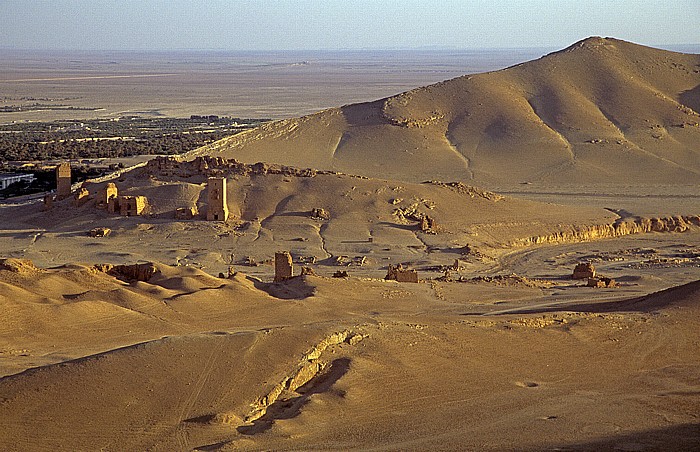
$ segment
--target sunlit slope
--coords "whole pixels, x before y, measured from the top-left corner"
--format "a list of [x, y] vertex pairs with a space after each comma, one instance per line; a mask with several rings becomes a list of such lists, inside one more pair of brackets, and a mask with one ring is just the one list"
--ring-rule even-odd
[[429, 179], [468, 180], [494, 185], [524, 182], [577, 183], [602, 182], [637, 183], [691, 183], [700, 179], [700, 56], [665, 51], [609, 38], [589, 38], [564, 50], [501, 71], [460, 77], [382, 100], [327, 110], [309, 116], [270, 123], [192, 152], [196, 155], [209, 154], [236, 158], [248, 162], [266, 161], [414, 181]]

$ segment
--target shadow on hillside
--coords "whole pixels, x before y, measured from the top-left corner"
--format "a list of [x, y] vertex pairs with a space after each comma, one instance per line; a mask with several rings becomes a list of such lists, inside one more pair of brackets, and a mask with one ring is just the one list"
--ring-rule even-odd
[[[683, 451], [700, 450], [700, 424], [685, 424], [623, 435], [619, 435], [594, 441], [571, 444], [563, 444], [546, 448], [546, 450], [577, 451]], [[529, 450], [543, 450], [541, 447]]]
[[316, 290], [314, 286], [308, 283], [306, 276], [295, 276], [285, 281], [269, 283], [263, 282], [256, 279], [250, 279], [253, 281], [255, 288], [256, 288], [267, 293], [271, 296], [279, 299], [292, 300], [302, 300], [314, 296]]
[[690, 108], [696, 112], [696, 113], [700, 114], [700, 84], [694, 88], [690, 90], [685, 91], [680, 94], [679, 98], [682, 104]]
[[368, 126], [388, 124], [390, 123], [382, 114], [382, 109], [383, 102], [379, 101], [370, 102], [343, 106], [340, 109], [344, 117], [350, 126]]
[[580, 303], [528, 308], [517, 310], [509, 310], [506, 314], [536, 314], [554, 312], [574, 312], [597, 313], [632, 312], [651, 313], [667, 307], [693, 303], [700, 304], [700, 280], [680, 286], [675, 287], [641, 297], [625, 300], [594, 303]]
[[299, 415], [302, 409], [308, 402], [310, 397], [314, 394], [323, 393], [329, 391], [334, 384], [348, 372], [351, 360], [347, 358], [339, 358], [334, 360], [326, 370], [318, 374], [305, 384], [295, 391], [299, 396], [286, 399], [279, 399], [267, 408], [265, 415], [254, 421], [252, 425], [245, 425], [237, 428], [238, 432], [245, 435], [254, 435], [269, 430], [276, 420], [289, 419], [293, 418]]

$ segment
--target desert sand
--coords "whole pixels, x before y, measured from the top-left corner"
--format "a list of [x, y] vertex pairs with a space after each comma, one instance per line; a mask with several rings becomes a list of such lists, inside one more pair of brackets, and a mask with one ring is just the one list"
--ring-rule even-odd
[[[83, 185], [87, 198], [56, 200], [50, 208], [30, 199], [0, 203], [0, 419], [1, 450], [687, 450], [700, 449], [700, 353], [700, 177], [698, 128], [691, 124], [699, 114], [700, 56], [671, 53], [611, 39], [591, 38], [547, 57], [498, 72], [455, 79], [386, 99], [271, 123], [178, 158], [160, 158]], [[146, 196], [149, 205], [141, 216], [123, 216], [100, 205], [99, 192], [113, 182], [121, 195]], [[228, 221], [206, 221], [209, 177], [226, 178]], [[575, 265], [593, 263], [598, 276], [615, 280], [609, 287], [588, 287], [588, 281], [571, 279]], [[274, 253], [290, 251], [295, 277], [275, 283]], [[418, 273], [418, 283], [384, 280], [388, 267], [399, 264]], [[195, 209], [195, 219], [176, 219], [177, 209]], [[106, 237], [91, 237], [92, 228], [110, 228]], [[117, 266], [140, 264], [138, 274]]]

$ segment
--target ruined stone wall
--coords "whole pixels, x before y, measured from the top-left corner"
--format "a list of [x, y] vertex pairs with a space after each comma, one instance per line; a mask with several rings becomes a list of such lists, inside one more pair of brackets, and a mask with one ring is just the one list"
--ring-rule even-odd
[[[160, 156], [148, 161], [142, 171], [150, 175], [188, 177], [203, 175], [210, 177], [224, 177], [230, 175], [237, 175], [248, 176], [270, 174], [278, 174], [299, 177], [313, 177], [319, 174], [343, 174], [338, 172], [328, 171], [319, 171], [312, 169], [301, 169], [282, 165], [261, 163], [246, 164], [233, 159], [228, 159], [221, 157], [201, 156], [189, 161], [185, 161], [173, 156]], [[359, 176], [354, 176], [363, 179], [367, 178]]]
[[119, 196], [118, 201], [119, 208], [121, 216], [137, 216], [143, 214], [147, 206], [147, 198], [144, 196]]
[[404, 268], [401, 263], [395, 266], [390, 264], [388, 268], [387, 274], [384, 279], [387, 280], [394, 280], [398, 282], [403, 282], [418, 283], [418, 275], [416, 270], [412, 270]]

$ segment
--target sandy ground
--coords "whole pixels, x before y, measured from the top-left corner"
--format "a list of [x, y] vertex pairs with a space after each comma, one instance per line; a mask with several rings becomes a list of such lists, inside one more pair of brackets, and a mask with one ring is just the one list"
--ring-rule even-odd
[[539, 303], [543, 291], [536, 287], [459, 283], [402, 284], [377, 280], [303, 277], [281, 284], [262, 283], [241, 274], [231, 279], [217, 279], [194, 270], [161, 266], [161, 273], [146, 283], [125, 283], [86, 267], [70, 266], [47, 271], [3, 272], [2, 296], [5, 326], [2, 337], [4, 372], [15, 374], [1, 379], [4, 434], [0, 440], [5, 450], [104, 450], [375, 449], [563, 449], [688, 450], [700, 446], [697, 426], [698, 370], [698, 283], [645, 297], [610, 301], [596, 289], [569, 288], [579, 296], [559, 306]]
[[[0, 408], [5, 427], [0, 443], [5, 450], [197, 450], [338, 449], [639, 450], [685, 450], [700, 447], [697, 414], [700, 362], [697, 355], [700, 264], [700, 228], [690, 224], [685, 232], [653, 232], [589, 241], [571, 240], [513, 247], [518, 240], [619, 221], [637, 205], [642, 213], [653, 211], [655, 198], [610, 198], [616, 213], [568, 195], [569, 207], [501, 196], [479, 190], [327, 174], [305, 177], [292, 174], [228, 175], [229, 222], [174, 221], [174, 208], [193, 204], [205, 212], [205, 175], [167, 176], [145, 166], [114, 178], [123, 193], [147, 195], [152, 205], [149, 216], [125, 218], [98, 209], [93, 200], [79, 208], [64, 200], [45, 213], [38, 202], [1, 205], [0, 247], [5, 257], [30, 259], [42, 268], [7, 260], [0, 277], [3, 328], [0, 332]], [[92, 266], [98, 263], [132, 263], [155, 260], [160, 271], [147, 282], [123, 281]], [[307, 265], [318, 274], [272, 284], [274, 251], [291, 250], [297, 266]], [[593, 262], [601, 275], [616, 278], [617, 288], [594, 289], [569, 277], [577, 262]], [[419, 270], [419, 284], [383, 281], [387, 265], [401, 262]], [[411, 208], [434, 217], [441, 228], [436, 234], [424, 233], [395, 211]], [[669, 197], [663, 209], [678, 215], [693, 199]], [[98, 225], [113, 228], [111, 236], [93, 239], [85, 232]], [[328, 221], [309, 216], [313, 207], [328, 209]], [[231, 267], [238, 273], [230, 278], [215, 277]], [[350, 278], [331, 278], [338, 269], [348, 271]], [[94, 194], [104, 181], [86, 185]], [[460, 269], [444, 274], [457, 258]]]
[[259, 52], [48, 52], [20, 52], [0, 49], [3, 64], [0, 70], [0, 106], [33, 104], [73, 106], [95, 110], [47, 110], [0, 113], [0, 122], [115, 117], [126, 115], [187, 117], [193, 114], [256, 118], [286, 118], [315, 112], [321, 109], [393, 95], [406, 90], [465, 74], [494, 70], [541, 56], [547, 49], [463, 51]]

